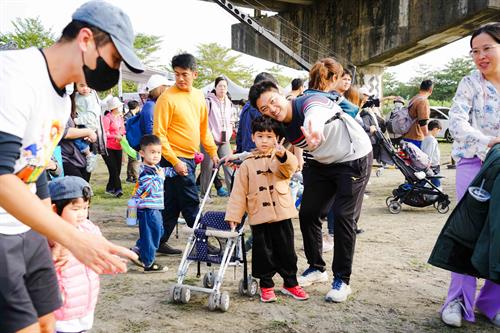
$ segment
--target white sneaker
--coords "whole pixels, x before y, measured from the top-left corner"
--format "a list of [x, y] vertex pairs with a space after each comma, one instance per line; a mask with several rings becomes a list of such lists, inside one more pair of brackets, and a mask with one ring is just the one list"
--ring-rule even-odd
[[96, 169], [97, 163], [97, 155], [92, 153], [86, 156], [86, 171], [90, 173], [91, 173]]
[[348, 297], [352, 292], [351, 287], [341, 280], [342, 279], [335, 278], [332, 284], [332, 289], [329, 291], [325, 297], [325, 301], [330, 302], [335, 302], [337, 303], [346, 301]]
[[463, 305], [461, 303], [460, 299], [456, 299], [452, 301], [443, 309], [443, 310], [441, 314], [441, 318], [444, 323], [450, 326], [457, 327], [461, 327], [462, 321], [462, 309]]
[[302, 275], [298, 277], [298, 282], [301, 287], [309, 286], [314, 283], [328, 282], [328, 275], [326, 271], [322, 272], [320, 270], [312, 268], [307, 268], [302, 274]]
[[322, 252], [324, 253], [332, 251], [334, 246], [333, 240], [333, 236], [327, 233], [323, 235], [323, 239], [322, 244], [323, 242], [322, 248]]
[[491, 318], [491, 322], [497, 327], [500, 327], [500, 312], [492, 319]]

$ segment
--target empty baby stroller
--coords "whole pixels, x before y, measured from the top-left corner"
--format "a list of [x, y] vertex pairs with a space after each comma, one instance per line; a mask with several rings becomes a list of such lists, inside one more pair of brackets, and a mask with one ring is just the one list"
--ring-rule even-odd
[[[401, 213], [402, 203], [414, 207], [424, 207], [433, 205], [439, 213], [444, 214], [448, 212], [450, 201], [448, 195], [443, 192], [431, 182], [431, 178], [442, 178], [442, 176], [434, 175], [432, 171], [424, 168], [418, 169], [414, 166], [408, 158], [403, 158], [394, 148], [389, 140], [383, 136], [381, 132], [376, 132], [377, 137], [382, 149], [386, 151], [398, 169], [401, 171], [405, 178], [405, 182], [392, 191], [392, 196], [387, 197], [386, 204], [389, 210], [393, 214]], [[403, 155], [407, 154], [405, 144], [400, 147]]]
[[[229, 293], [225, 291], [221, 292], [221, 288], [226, 270], [230, 266], [243, 266], [243, 277], [239, 283], [239, 291], [240, 295], [254, 296], [258, 290], [257, 280], [248, 275], [246, 255], [244, 248], [243, 220], [233, 232], [225, 221], [225, 212], [208, 211], [202, 214], [203, 209], [209, 196], [208, 190], [203, 199], [190, 236], [184, 251], [177, 273], [177, 283], [170, 288], [169, 301], [175, 303], [189, 303], [191, 291], [201, 292], [209, 294], [208, 301], [209, 310], [219, 309], [224, 312], [229, 308]], [[203, 287], [184, 284], [190, 263], [197, 262], [197, 276], [200, 277], [200, 266], [203, 261], [210, 267], [214, 265], [219, 265], [217, 272], [213, 269], [205, 274], [203, 278]], [[214, 171], [208, 188], [211, 188], [220, 164]]]

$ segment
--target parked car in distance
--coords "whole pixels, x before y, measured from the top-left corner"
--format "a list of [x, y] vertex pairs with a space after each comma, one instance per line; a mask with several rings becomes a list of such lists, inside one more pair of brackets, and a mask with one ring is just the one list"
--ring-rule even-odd
[[442, 127], [442, 129], [438, 134], [437, 138], [444, 138], [447, 142], [452, 143], [453, 141], [453, 137], [452, 137], [448, 127], [449, 127], [449, 118], [448, 114], [450, 108], [446, 107], [438, 106], [431, 106], [430, 109], [430, 120], [437, 120], [441, 123]]

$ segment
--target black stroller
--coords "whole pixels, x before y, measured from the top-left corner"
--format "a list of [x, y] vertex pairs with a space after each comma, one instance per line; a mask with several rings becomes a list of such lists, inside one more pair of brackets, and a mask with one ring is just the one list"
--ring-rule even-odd
[[[230, 227], [225, 221], [225, 212], [209, 211], [202, 214], [203, 209], [209, 196], [208, 190], [203, 199], [190, 236], [189, 237], [177, 273], [177, 283], [170, 288], [169, 301], [173, 303], [188, 303], [191, 297], [191, 291], [201, 292], [209, 294], [207, 307], [211, 310], [219, 309], [224, 312], [228, 310], [229, 304], [229, 295], [227, 291], [220, 292], [226, 270], [230, 266], [243, 266], [243, 277], [239, 283], [239, 295], [255, 296], [258, 291], [258, 282], [248, 274], [246, 254], [244, 250], [243, 220], [235, 231], [231, 231]], [[207, 266], [218, 265], [220, 269], [216, 271], [212, 269], [203, 276], [203, 287], [185, 284], [184, 281], [187, 275], [189, 266], [193, 262], [197, 263], [197, 276], [200, 277], [200, 266], [203, 261]], [[214, 171], [208, 189], [212, 187], [220, 165]]]
[[[402, 203], [414, 207], [424, 207], [433, 205], [439, 213], [444, 214], [448, 212], [450, 203], [449, 197], [430, 181], [434, 178], [442, 178], [442, 176], [434, 175], [431, 170], [419, 170], [412, 166], [409, 161], [400, 156], [399, 152], [395, 150], [392, 144], [380, 131], [375, 132], [378, 144], [380, 144], [382, 149], [405, 177], [405, 182], [392, 191], [392, 196], [387, 197], [386, 204], [390, 213], [397, 214], [401, 212]], [[404, 149], [401, 150], [404, 154]]]

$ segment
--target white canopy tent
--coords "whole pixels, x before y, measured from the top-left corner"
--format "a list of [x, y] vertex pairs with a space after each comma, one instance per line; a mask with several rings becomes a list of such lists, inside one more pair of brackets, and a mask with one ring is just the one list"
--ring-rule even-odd
[[[138, 84], [138, 91], [141, 91], [149, 79], [153, 74], [157, 74], [165, 76], [172, 85], [175, 83], [175, 78], [173, 74], [167, 71], [160, 70], [148, 67], [146, 67], [143, 73], [137, 74], [130, 71], [126, 66], [122, 64], [120, 71], [120, 80], [118, 85], [119, 89], [118, 91], [121, 98], [123, 96], [122, 85], [122, 80], [127, 80], [135, 82]], [[228, 85], [228, 92], [230, 93], [232, 100], [236, 100], [247, 99], [248, 95], [249, 89], [240, 86], [228, 78], [226, 78]], [[213, 82], [200, 89], [206, 95], [215, 87]]]
[[138, 84], [138, 89], [140, 92], [149, 79], [153, 74], [158, 74], [166, 77], [168, 81], [169, 81], [173, 84], [175, 83], [173, 74], [167, 71], [160, 70], [148, 67], [146, 67], [143, 73], [136, 74], [131, 71], [122, 63], [120, 70], [121, 76], [120, 74], [120, 79], [118, 85], [118, 90], [120, 98], [123, 94], [122, 87], [122, 80], [127, 80], [132, 81]]
[[[235, 101], [244, 99], [248, 99], [249, 88], [245, 88], [238, 85], [228, 78], [226, 78], [226, 79], [228, 83], [228, 91], [231, 96], [231, 99]], [[201, 88], [201, 89], [205, 96], [214, 89], [214, 82], [213, 82]]]

